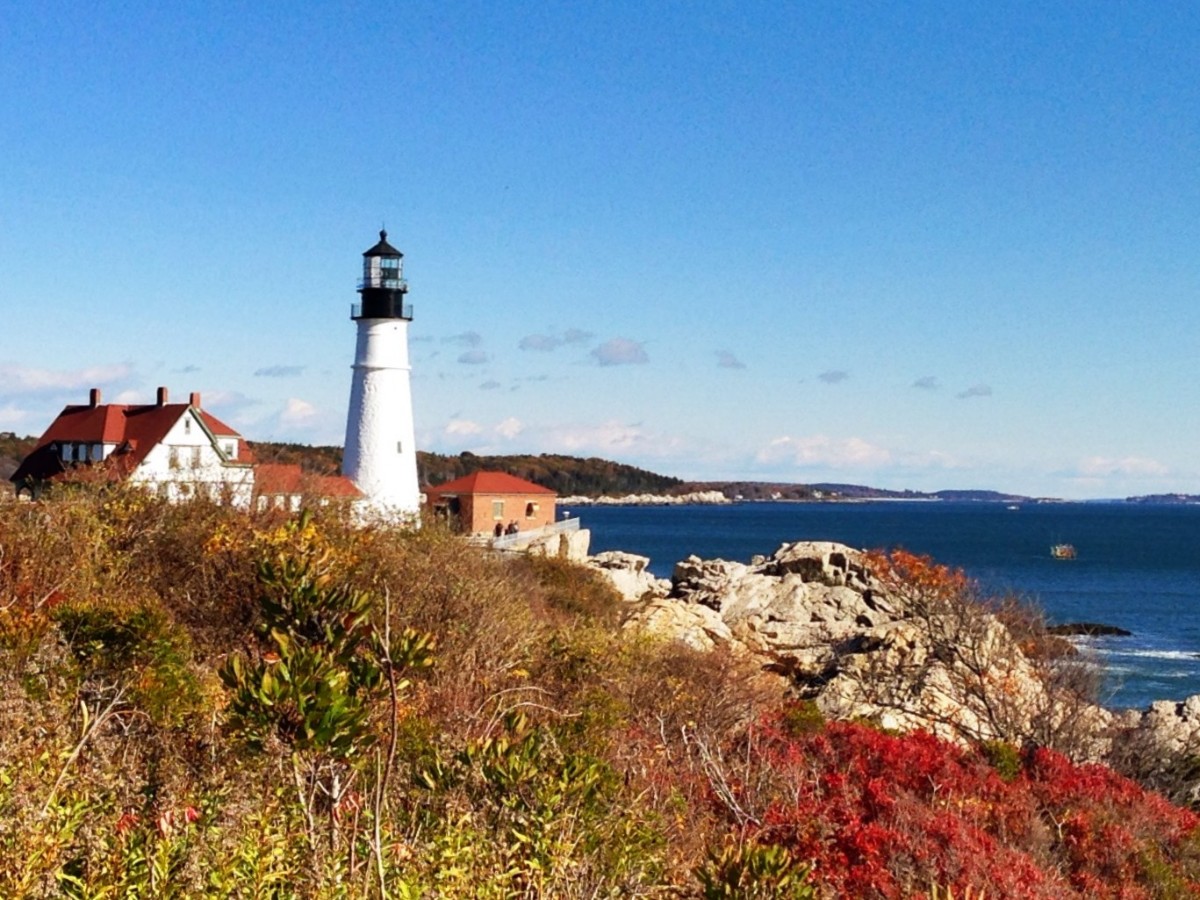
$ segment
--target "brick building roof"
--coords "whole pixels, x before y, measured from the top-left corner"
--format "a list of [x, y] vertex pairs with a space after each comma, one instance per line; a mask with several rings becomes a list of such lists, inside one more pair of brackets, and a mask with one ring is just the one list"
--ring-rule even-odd
[[427, 489], [426, 494], [432, 496], [475, 494], [536, 495], [556, 495], [555, 491], [524, 479], [502, 472], [479, 471]]

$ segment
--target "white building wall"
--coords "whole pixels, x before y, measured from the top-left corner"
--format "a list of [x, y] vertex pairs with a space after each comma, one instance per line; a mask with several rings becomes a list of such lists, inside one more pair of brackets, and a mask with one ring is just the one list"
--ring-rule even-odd
[[235, 506], [246, 508], [250, 505], [254, 482], [253, 467], [245, 465], [228, 465], [216, 450], [212, 438], [195, 412], [189, 408], [183, 413], [160, 443], [153, 448], [130, 477], [131, 481], [155, 487], [171, 500], [183, 500], [198, 496], [221, 499], [227, 496]]
[[412, 403], [406, 319], [358, 319], [357, 342], [344, 452], [343, 471], [363, 493], [368, 504], [381, 514], [392, 517], [417, 517], [420, 505], [416, 460], [415, 431]]

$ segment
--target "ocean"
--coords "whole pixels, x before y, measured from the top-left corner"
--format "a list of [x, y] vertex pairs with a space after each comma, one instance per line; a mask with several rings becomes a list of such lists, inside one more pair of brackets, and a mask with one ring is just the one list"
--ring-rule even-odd
[[[1039, 605], [1052, 623], [1099, 622], [1130, 630], [1133, 636], [1082, 639], [1106, 670], [1104, 702], [1111, 707], [1143, 707], [1155, 699], [1178, 700], [1200, 692], [1200, 506], [1166, 506], [1119, 503], [1021, 504], [1017, 510], [998, 503], [899, 502], [851, 503], [747, 503], [722, 506], [628, 507], [567, 507], [592, 534], [591, 553], [614, 549], [649, 556], [654, 574], [669, 578], [675, 562], [690, 555], [748, 562], [754, 554], [770, 555], [783, 543], [801, 540], [829, 540], [867, 549], [903, 548], [965, 571], [989, 593], [1015, 593]], [[1075, 560], [1056, 560], [1050, 557], [1050, 545], [1069, 542], [1079, 551]]]

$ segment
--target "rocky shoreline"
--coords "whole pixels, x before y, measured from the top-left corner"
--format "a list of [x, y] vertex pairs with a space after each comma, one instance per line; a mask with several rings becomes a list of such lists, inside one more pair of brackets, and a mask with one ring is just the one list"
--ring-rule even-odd
[[1181, 702], [1159, 701], [1142, 710], [1109, 710], [1091, 700], [1097, 669], [1073, 653], [1062, 653], [1063, 638], [1028, 632], [977, 603], [955, 601], [882, 573], [878, 556], [828, 541], [785, 544], [771, 556], [756, 557], [750, 564], [690, 557], [676, 564], [671, 580], [654, 578], [644, 557], [612, 550], [589, 558], [589, 564], [604, 574], [628, 604], [625, 628], [676, 640], [703, 652], [725, 651], [746, 658], [779, 677], [786, 692], [811, 701], [830, 719], [869, 719], [886, 728], [904, 731], [921, 729], [955, 741], [1052, 746], [1079, 761], [1102, 762], [1184, 802], [1200, 798], [1200, 773], [1191, 761], [1200, 754], [1200, 694]]
[[557, 499], [558, 507], [577, 506], [664, 506], [687, 505], [720, 505], [732, 503], [721, 491], [711, 490], [676, 495], [632, 494], [617, 497], [603, 496], [598, 497], [580, 496], [570, 496]]

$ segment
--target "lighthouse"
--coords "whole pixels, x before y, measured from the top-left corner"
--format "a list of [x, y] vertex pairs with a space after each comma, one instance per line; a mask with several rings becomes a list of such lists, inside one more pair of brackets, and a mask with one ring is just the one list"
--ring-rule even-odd
[[374, 512], [389, 518], [415, 520], [419, 512], [420, 494], [418, 484], [408, 345], [408, 326], [412, 319], [412, 308], [406, 299], [407, 287], [402, 268], [403, 254], [387, 242], [387, 231], [380, 231], [380, 241], [363, 253], [363, 273], [357, 290], [362, 299], [352, 307], [351, 317], [357, 324], [357, 337], [342, 470], [362, 492]]

